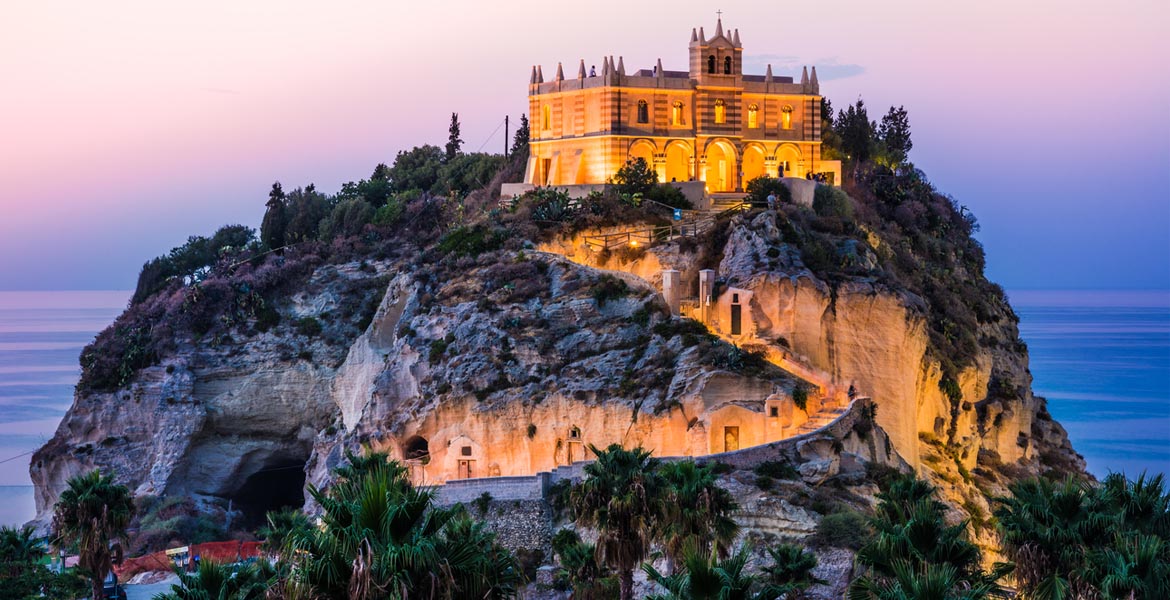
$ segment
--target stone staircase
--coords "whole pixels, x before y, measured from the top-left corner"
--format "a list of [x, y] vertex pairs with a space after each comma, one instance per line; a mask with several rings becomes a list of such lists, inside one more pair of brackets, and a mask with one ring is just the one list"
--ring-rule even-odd
[[848, 406], [841, 406], [839, 407], [829, 407], [823, 408], [819, 411], [812, 414], [804, 424], [797, 428], [795, 435], [801, 435], [814, 432], [826, 426], [848, 411]]

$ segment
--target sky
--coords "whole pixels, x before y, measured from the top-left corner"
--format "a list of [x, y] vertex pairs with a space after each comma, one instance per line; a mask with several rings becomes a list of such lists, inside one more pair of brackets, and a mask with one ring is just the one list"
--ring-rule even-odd
[[649, 68], [660, 57], [666, 70], [685, 70], [691, 27], [714, 29], [716, 8], [723, 10], [724, 26], [740, 30], [748, 71], [799, 76], [800, 65], [817, 65], [823, 92], [839, 108], [862, 96], [876, 120], [891, 105], [906, 106], [915, 142], [910, 158], [940, 188], [979, 216], [990, 277], [1008, 289], [1170, 289], [1170, 46], [1162, 34], [1170, 25], [1170, 4], [1162, 0], [1030, 0], [773, 3], [726, 1], [552, 3], [468, 0], [315, 2], [262, 0], [188, 3], [147, 1], [73, 2], [45, 0], [0, 4], [0, 290], [131, 289], [142, 264], [195, 234], [207, 235], [226, 223], [259, 224], [269, 187], [278, 179], [287, 189], [312, 182], [329, 193], [414, 145], [445, 143], [450, 112], [459, 112], [466, 151], [501, 151], [506, 142], [499, 125], [507, 113], [514, 123], [527, 107], [526, 86], [533, 63], [551, 76], [560, 60], [571, 74], [580, 58], [593, 65], [604, 55], [623, 56], [627, 69]]

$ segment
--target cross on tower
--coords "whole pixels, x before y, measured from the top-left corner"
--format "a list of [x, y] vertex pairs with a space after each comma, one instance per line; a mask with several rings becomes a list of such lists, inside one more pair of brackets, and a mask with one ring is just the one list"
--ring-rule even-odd
[[722, 13], [721, 9], [720, 9], [716, 11], [717, 13], [717, 18], [721, 19], [721, 15]]

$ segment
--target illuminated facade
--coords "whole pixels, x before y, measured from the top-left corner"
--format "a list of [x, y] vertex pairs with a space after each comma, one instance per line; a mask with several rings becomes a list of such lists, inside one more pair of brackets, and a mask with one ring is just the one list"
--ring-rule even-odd
[[657, 172], [660, 182], [704, 180], [707, 193], [742, 191], [745, 183], [761, 175], [803, 177], [810, 173], [833, 173], [839, 182], [839, 161], [821, 161], [821, 100], [815, 66], [810, 75], [806, 67], [800, 79], [773, 76], [770, 64], [765, 75], [743, 75], [743, 50], [737, 30], [725, 33], [720, 19], [713, 37], [707, 40], [702, 29], [691, 31], [689, 71], [664, 71], [660, 59], [656, 67], [627, 75], [622, 59], [604, 58], [600, 70], [580, 62], [576, 79], [566, 79], [560, 64], [553, 80], [545, 83], [541, 67], [533, 67], [529, 86], [530, 152], [525, 181], [530, 184], [563, 186], [604, 183], [628, 160], [641, 157]]

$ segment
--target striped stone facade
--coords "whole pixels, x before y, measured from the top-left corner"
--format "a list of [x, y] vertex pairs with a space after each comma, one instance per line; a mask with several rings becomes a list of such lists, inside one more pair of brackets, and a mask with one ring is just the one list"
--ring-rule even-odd
[[660, 181], [703, 181], [708, 193], [741, 191], [748, 181], [762, 175], [803, 177], [811, 173], [832, 173], [835, 181], [840, 181], [840, 162], [821, 160], [821, 98], [814, 66], [811, 77], [805, 68], [799, 83], [791, 77], [773, 76], [770, 65], [765, 75], [744, 75], [738, 30], [725, 33], [720, 21], [711, 40], [700, 29], [691, 33], [689, 71], [664, 71], [661, 65], [627, 74], [622, 58], [604, 57], [600, 69], [580, 61], [576, 78], [565, 78], [560, 65], [552, 81], [545, 82], [541, 68], [534, 66], [529, 84], [530, 154], [525, 181], [532, 184], [561, 186], [605, 183], [627, 160], [642, 158], [657, 171]]

